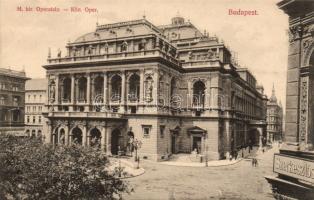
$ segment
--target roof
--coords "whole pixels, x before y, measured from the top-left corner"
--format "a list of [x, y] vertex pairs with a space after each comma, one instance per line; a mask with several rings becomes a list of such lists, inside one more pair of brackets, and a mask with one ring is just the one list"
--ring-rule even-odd
[[42, 90], [40, 91], [45, 90], [46, 90], [48, 84], [48, 80], [43, 78], [41, 79], [31, 79], [26, 81], [25, 88], [26, 92], [27, 90], [29, 91]]
[[0, 75], [13, 77], [17, 78], [28, 79], [26, 76], [25, 71], [20, 71], [9, 69], [4, 68], [0, 68]]
[[129, 21], [110, 24], [101, 25], [97, 27], [95, 32], [88, 33], [82, 36], [81, 36], [75, 40], [75, 43], [91, 41], [103, 40], [110, 39], [128, 37], [136, 36], [139, 35], [156, 34], [160, 35], [161, 33], [159, 29], [151, 23], [145, 19], [141, 19], [139, 20], [135, 20]]

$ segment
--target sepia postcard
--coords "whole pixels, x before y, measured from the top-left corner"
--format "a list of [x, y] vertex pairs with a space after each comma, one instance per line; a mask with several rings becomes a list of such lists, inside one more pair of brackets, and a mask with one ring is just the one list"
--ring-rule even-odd
[[120, 0], [0, 0], [0, 199], [121, 199], [140, 200], [221, 199], [254, 199], [258, 200], [285, 199], [314, 199], [314, 5], [312, 0]]

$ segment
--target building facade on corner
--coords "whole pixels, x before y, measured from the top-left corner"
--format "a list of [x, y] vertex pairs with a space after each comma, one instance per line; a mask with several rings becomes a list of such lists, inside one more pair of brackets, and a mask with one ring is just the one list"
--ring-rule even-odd
[[46, 92], [47, 84], [47, 79], [30, 79], [32, 80], [27, 80], [25, 86], [25, 134], [28, 136], [33, 136], [31, 137], [37, 136], [41, 137], [43, 134], [43, 125], [45, 124], [46, 120], [41, 113], [46, 112], [45, 102], [46, 104], [47, 90]]
[[314, 8], [314, 1], [304, 0], [282, 0], [276, 5], [281, 9], [289, 16], [289, 46], [287, 75], [286, 108], [284, 141], [279, 154], [274, 155], [273, 171], [278, 175], [265, 177], [272, 187], [274, 195], [277, 199], [297, 199], [312, 200], [314, 196], [314, 88]]
[[25, 81], [28, 79], [24, 71], [18, 71], [2, 68], [0, 68], [0, 134], [10, 134], [18, 136], [24, 136], [24, 103], [25, 85]]
[[136, 139], [143, 143], [139, 151], [140, 157], [159, 161], [175, 153], [190, 153], [207, 154], [211, 160], [223, 159], [240, 151], [249, 146], [262, 145], [262, 138], [266, 136], [266, 105], [267, 99], [261, 86], [257, 86], [256, 79], [249, 70], [235, 65], [229, 49], [215, 37], [209, 37], [208, 33], [201, 33], [191, 22], [187, 22], [181, 17], [174, 17], [171, 24], [162, 26], [155, 26], [146, 19], [136, 20], [97, 26], [95, 31], [85, 34], [66, 45], [67, 51], [65, 57], [60, 50], [54, 59], [49, 51], [48, 63], [42, 66], [47, 70], [48, 87], [47, 112], [44, 116], [48, 118], [46, 142], [57, 144], [61, 143], [66, 144], [77, 143], [87, 146], [100, 145], [101, 150], [111, 154], [116, 154], [120, 150], [126, 152], [131, 151], [131, 140]]
[[267, 103], [267, 141], [268, 143], [272, 143], [274, 141], [280, 141], [282, 140], [283, 126], [283, 110], [280, 101], [278, 103], [275, 93], [275, 89], [273, 85], [272, 94]]

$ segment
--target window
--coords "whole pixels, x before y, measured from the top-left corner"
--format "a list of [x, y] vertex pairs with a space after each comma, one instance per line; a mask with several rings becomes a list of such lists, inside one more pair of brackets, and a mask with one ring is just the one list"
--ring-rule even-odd
[[33, 117], [33, 123], [37, 122], [36, 121], [36, 117], [34, 115]]
[[31, 95], [28, 95], [28, 101], [30, 101]]
[[39, 116], [38, 121], [40, 124], [41, 122], [41, 116]]
[[149, 125], [142, 125], [143, 131], [143, 137], [149, 137], [151, 128], [153, 126]]
[[33, 95], [33, 98], [35, 102], [36, 100], [36, 95]]
[[165, 127], [166, 126], [162, 125], [160, 127], [160, 137], [163, 138], [164, 138], [164, 135]]
[[2, 95], [0, 98], [0, 105], [4, 105], [5, 103], [5, 99]]
[[31, 122], [30, 121], [30, 116], [27, 116], [27, 123]]
[[42, 112], [42, 106], [39, 106], [39, 110], [38, 108], [39, 112]]
[[39, 101], [41, 102], [42, 96], [41, 94], [39, 97]]

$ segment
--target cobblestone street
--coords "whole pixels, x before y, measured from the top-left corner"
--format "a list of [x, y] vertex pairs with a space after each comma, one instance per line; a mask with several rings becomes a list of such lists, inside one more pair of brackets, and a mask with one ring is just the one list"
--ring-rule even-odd
[[272, 166], [273, 154], [279, 150], [277, 146], [258, 156], [257, 156], [259, 163], [258, 167], [252, 167], [251, 160], [246, 159], [233, 165], [218, 167], [213, 167], [203, 168], [171, 166], [164, 165], [147, 161], [142, 162], [142, 166], [146, 171], [144, 175], [135, 178], [129, 179], [129, 182], [135, 190], [135, 192], [128, 196], [124, 196], [125, 199], [195, 199], [264, 199], [273, 199], [270, 188], [263, 176], [272, 174]]

